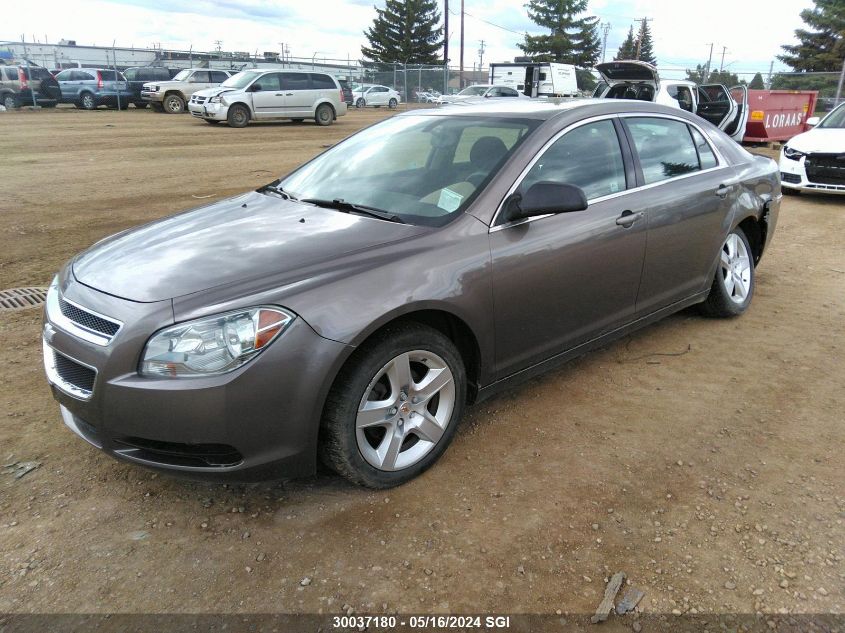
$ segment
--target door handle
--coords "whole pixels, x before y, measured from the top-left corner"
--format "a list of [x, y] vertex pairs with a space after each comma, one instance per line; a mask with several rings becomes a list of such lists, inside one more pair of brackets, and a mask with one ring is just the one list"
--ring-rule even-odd
[[285, 93], [285, 96], [294, 96], [294, 93], [293, 92], [292, 92]]
[[726, 197], [731, 190], [732, 186], [728, 185], [721, 184], [717, 190], [715, 191], [716, 195], [723, 199]]
[[284, 93], [275, 93], [275, 96], [284, 96]]
[[622, 212], [621, 216], [616, 219], [616, 224], [621, 226], [627, 229], [644, 216], [644, 212], [637, 212], [635, 213], [630, 210], [626, 210]]

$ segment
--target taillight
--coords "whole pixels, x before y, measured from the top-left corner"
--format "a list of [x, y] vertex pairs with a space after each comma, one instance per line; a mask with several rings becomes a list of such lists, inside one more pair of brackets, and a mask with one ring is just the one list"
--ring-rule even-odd
[[341, 87], [340, 92], [340, 103], [344, 103], [345, 102], [345, 98], [343, 89]]
[[97, 70], [97, 88], [99, 89], [103, 89], [104, 85], [101, 72]]
[[27, 89], [28, 87], [28, 82], [27, 77], [24, 70], [20, 67], [18, 70], [20, 84], [22, 89]]

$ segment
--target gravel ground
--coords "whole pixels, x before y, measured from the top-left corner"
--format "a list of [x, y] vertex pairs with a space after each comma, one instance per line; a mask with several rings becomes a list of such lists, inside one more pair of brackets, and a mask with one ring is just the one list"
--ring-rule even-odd
[[[0, 468], [0, 613], [200, 612], [370, 613], [455, 612], [560, 614], [561, 619], [595, 611], [611, 573], [624, 570], [630, 583], [646, 593], [639, 607], [646, 614], [842, 614], [845, 609], [845, 481], [843, 408], [845, 294], [845, 197], [785, 197], [776, 236], [758, 271], [757, 293], [749, 313], [733, 321], [707, 320], [688, 310], [470, 410], [454, 443], [437, 467], [399, 489], [378, 493], [349, 486], [329, 473], [301, 481], [227, 487], [180, 481], [106, 458], [64, 429], [42, 374], [38, 310], [0, 313], [1, 399]], [[107, 234], [263, 184], [354, 131], [392, 113], [382, 110], [353, 111], [330, 128], [282, 123], [237, 130], [143, 110], [87, 112], [61, 108], [51, 111], [0, 114], [1, 288], [46, 284], [63, 260]], [[612, 615], [609, 630], [634, 624]]]

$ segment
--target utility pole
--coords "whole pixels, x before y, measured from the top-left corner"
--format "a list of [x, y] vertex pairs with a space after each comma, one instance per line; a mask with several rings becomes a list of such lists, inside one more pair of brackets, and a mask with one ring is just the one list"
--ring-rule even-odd
[[766, 83], [766, 89], [771, 89], [772, 82], [773, 80], [773, 67], [774, 63], [773, 59], [770, 63], [770, 66]]
[[603, 31], [602, 57], [602, 63], [605, 62], [607, 41], [608, 35], [611, 25], [609, 22], [601, 23], [601, 27]]
[[641, 47], [642, 39], [647, 22], [654, 20], [652, 18], [644, 17], [645, 18], [633, 20], [641, 23], [639, 34], [637, 40], [636, 54], [635, 59], [638, 60], [640, 59]]
[[449, 0], [444, 0], [444, 64], [448, 69], [449, 57]]
[[480, 40], [480, 47], [478, 51], [479, 55], [479, 63], [478, 68], [479, 72], [482, 69], [483, 65], [483, 58], [485, 50], [485, 42], [484, 40]]
[[464, 0], [461, 0], [461, 9], [460, 32], [460, 56], [459, 79], [459, 89], [462, 90], [464, 86], [464, 23], [465, 19], [464, 12]]
[[720, 67], [719, 72], [722, 73], [724, 68], [724, 59], [727, 48], [728, 47], [724, 46], [722, 51]]
[[843, 89], [843, 85], [845, 84], [845, 59], [843, 59], [843, 64], [842, 69], [838, 83], [836, 95], [835, 100], [835, 104], [839, 104]]
[[710, 53], [707, 64], [706, 63], [702, 79], [702, 83], [706, 83], [708, 78], [711, 65], [714, 44], [710, 43]]

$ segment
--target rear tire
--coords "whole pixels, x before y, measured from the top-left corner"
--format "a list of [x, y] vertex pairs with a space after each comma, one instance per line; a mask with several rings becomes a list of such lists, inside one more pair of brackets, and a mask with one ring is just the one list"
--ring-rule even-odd
[[364, 98], [359, 98], [355, 103], [356, 108], [360, 109], [366, 107], [366, 102]]
[[315, 119], [318, 125], [323, 126], [327, 126], [332, 124], [334, 120], [334, 112], [331, 106], [325, 103], [318, 105], [315, 114]]
[[398, 104], [397, 100], [395, 98], [391, 98], [389, 101], [388, 106], [391, 109], [396, 109], [396, 108]]
[[250, 118], [250, 113], [246, 106], [235, 104], [229, 108], [227, 116], [228, 125], [233, 128], [243, 128], [248, 125]]
[[82, 109], [89, 110], [95, 110], [97, 106], [96, 100], [93, 94], [89, 92], [83, 92], [80, 96], [79, 104]]
[[17, 100], [14, 94], [4, 94], [3, 97], [2, 103], [7, 110], [11, 110], [16, 109], [17, 105]]
[[388, 488], [402, 484], [419, 475], [436, 462], [452, 440], [463, 412], [466, 395], [466, 375], [462, 360], [453, 343], [439, 331], [421, 324], [408, 323], [390, 326], [360, 347], [340, 371], [326, 400], [320, 431], [320, 456], [327, 466], [354, 483], [373, 488]]
[[176, 94], [170, 94], [165, 97], [163, 104], [164, 111], [170, 114], [180, 114], [185, 112], [185, 102], [183, 98]]
[[743, 230], [737, 226], [727, 237], [719, 253], [719, 259], [710, 292], [704, 302], [700, 304], [700, 311], [705, 316], [713, 318], [729, 318], [738, 316], [744, 313], [750, 305], [754, 293], [755, 275], [754, 263], [751, 248]]

